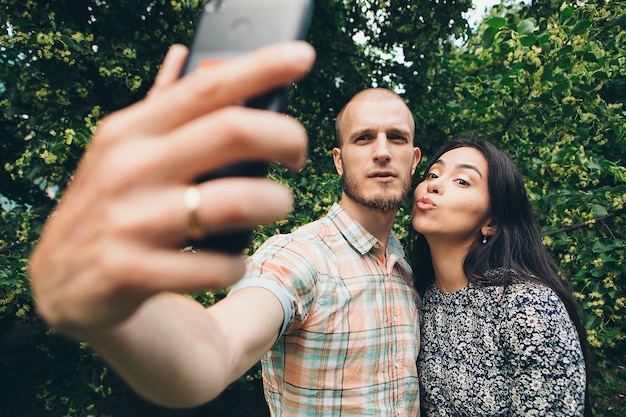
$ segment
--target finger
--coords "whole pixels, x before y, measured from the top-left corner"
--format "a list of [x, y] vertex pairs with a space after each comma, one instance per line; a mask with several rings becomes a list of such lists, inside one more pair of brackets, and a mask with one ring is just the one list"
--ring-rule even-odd
[[[193, 114], [199, 115], [227, 105], [237, 104], [274, 88], [286, 85], [302, 77], [310, 70], [315, 57], [315, 53], [312, 47], [304, 42], [284, 42], [265, 47], [209, 68], [198, 68], [184, 78], [176, 88], [185, 91], [193, 90], [193, 94], [186, 100], [179, 102], [184, 106], [189, 106], [186, 110]], [[174, 98], [183, 98], [183, 95], [172, 91]], [[205, 104], [199, 108], [196, 108], [196, 101]]]
[[[40, 279], [33, 289], [37, 297], [37, 310], [44, 316], [51, 326], [64, 333], [84, 340], [85, 332], [89, 327], [96, 330], [103, 326], [113, 325], [125, 319], [147, 298], [162, 291], [186, 292], [211, 288], [224, 288], [240, 279], [246, 270], [242, 257], [216, 252], [190, 253], [175, 249], [157, 249], [135, 244], [138, 242], [124, 241], [103, 246], [95, 258], [81, 260], [81, 273], [70, 283], [58, 280]], [[81, 256], [89, 256], [90, 252], [81, 252]], [[43, 271], [39, 275], [48, 277]]]
[[163, 134], [200, 116], [222, 107], [243, 102], [250, 98], [277, 87], [286, 85], [302, 77], [310, 70], [316, 55], [312, 47], [306, 43], [297, 41], [281, 43], [268, 46], [209, 68], [199, 68], [164, 89], [160, 89], [158, 95], [128, 109], [133, 115], [124, 119], [125, 124], [117, 124], [120, 131], [132, 130], [146, 134]]
[[251, 229], [259, 225], [267, 224], [282, 218], [293, 209], [293, 198], [289, 189], [284, 186], [267, 179], [259, 178], [255, 179], [225, 178], [219, 180], [209, 181], [200, 185], [201, 203], [197, 211], [197, 215], [201, 225], [206, 234], [218, 233], [226, 231]]
[[[252, 229], [262, 224], [267, 224], [282, 218], [293, 209], [293, 199], [290, 191], [284, 186], [264, 178], [239, 178], [233, 177], [210, 181], [198, 185], [200, 196], [199, 206], [195, 211], [195, 215], [206, 235], [215, 234], [228, 231]], [[185, 187], [171, 187], [168, 192], [159, 191], [149, 195], [144, 192], [128, 199], [122, 204], [109, 208], [106, 217], [107, 223], [108, 233], [142, 241], [149, 245], [173, 246], [177, 247], [189, 238], [190, 222], [190, 213], [184, 202]]]
[[[143, 298], [148, 295], [162, 291], [186, 292], [211, 288], [217, 289], [227, 287], [242, 278], [245, 271], [244, 259], [239, 255], [230, 255], [218, 252], [201, 252], [195, 253], [185, 252], [175, 249], [158, 249], [141, 246], [122, 246], [114, 250], [106, 251], [105, 256], [111, 257], [106, 264], [110, 266], [109, 276], [103, 280], [110, 286], [111, 292], [126, 293], [127, 297], [137, 296]], [[141, 264], [136, 263], [137, 258], [142, 260]]]
[[171, 46], [166, 55], [149, 94], [155, 94], [161, 89], [169, 85], [178, 79], [182, 71], [188, 53], [188, 49], [184, 45], [176, 44]]
[[155, 153], [162, 162], [159, 169], [161, 175], [167, 178], [175, 178], [186, 182], [236, 161], [250, 160], [272, 162], [277, 161], [291, 169], [300, 168], [306, 160], [307, 144], [307, 135], [305, 129], [297, 120], [281, 114], [270, 113], [258, 110], [239, 107], [230, 107], [215, 112], [186, 125], [168, 135], [155, 146]]
[[[147, 246], [178, 247], [190, 237], [190, 217], [189, 208], [185, 206], [184, 197], [186, 187], [172, 186], [166, 189], [160, 188], [149, 192], [144, 190], [128, 196], [119, 203], [110, 203], [103, 207], [96, 207], [90, 214], [93, 222], [105, 225], [106, 230], [101, 230], [101, 234], [120, 241], [124, 240], [142, 242]], [[265, 178], [237, 178], [233, 177], [210, 181], [197, 185], [200, 193], [199, 204], [194, 213], [206, 235], [228, 231], [252, 229], [261, 224], [266, 224], [281, 218], [291, 211], [293, 204], [291, 193], [286, 187]], [[75, 236], [82, 231], [68, 231], [68, 236]], [[85, 237], [85, 244], [89, 243]]]
[[[89, 189], [98, 188], [97, 195], [108, 195], [120, 193], [139, 185], [183, 183], [192, 183], [196, 178], [236, 161], [248, 160], [278, 162], [291, 169], [300, 168], [306, 162], [307, 134], [302, 125], [296, 120], [285, 115], [240, 107], [228, 107], [198, 119], [156, 140], [150, 136], [122, 141], [92, 143], [90, 151], [92, 157], [83, 162], [74, 180], [74, 186], [83, 185], [86, 176], [91, 181]], [[105, 135], [110, 133], [110, 125], [102, 125], [99, 134]]]

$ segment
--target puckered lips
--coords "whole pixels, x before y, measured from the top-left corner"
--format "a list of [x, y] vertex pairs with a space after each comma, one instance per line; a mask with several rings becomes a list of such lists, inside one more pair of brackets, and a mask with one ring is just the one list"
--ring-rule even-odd
[[416, 203], [416, 207], [422, 210], [428, 210], [432, 209], [436, 207], [436, 205], [430, 198], [426, 197], [422, 197], [418, 199], [417, 199], [415, 205]]

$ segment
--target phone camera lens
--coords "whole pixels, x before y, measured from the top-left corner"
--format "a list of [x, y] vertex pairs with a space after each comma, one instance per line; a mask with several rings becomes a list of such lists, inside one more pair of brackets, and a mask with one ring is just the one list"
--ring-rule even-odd
[[209, 13], [221, 12], [225, 10], [225, 5], [223, 0], [211, 0], [206, 3], [204, 7], [206, 12]]

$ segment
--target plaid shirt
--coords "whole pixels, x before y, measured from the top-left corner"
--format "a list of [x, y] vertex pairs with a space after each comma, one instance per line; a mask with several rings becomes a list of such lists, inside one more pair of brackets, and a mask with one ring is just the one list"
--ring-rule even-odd
[[265, 394], [272, 416], [419, 416], [419, 395], [416, 361], [419, 350], [419, 320], [416, 306], [418, 297], [412, 286], [411, 272], [400, 243], [394, 235], [390, 234], [386, 255], [381, 248], [379, 242], [358, 223], [350, 218], [336, 203], [324, 218], [300, 228], [292, 234], [275, 236], [267, 241], [249, 261], [247, 275], [231, 290], [252, 286], [268, 288], [282, 302], [285, 316], [279, 339], [262, 360]]

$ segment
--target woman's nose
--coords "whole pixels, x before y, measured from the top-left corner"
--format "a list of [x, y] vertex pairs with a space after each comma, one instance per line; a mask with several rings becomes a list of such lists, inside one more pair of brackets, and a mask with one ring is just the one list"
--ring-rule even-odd
[[441, 183], [438, 178], [435, 178], [430, 180], [427, 184], [427, 190], [430, 194], [431, 193], [439, 194], [442, 188]]

